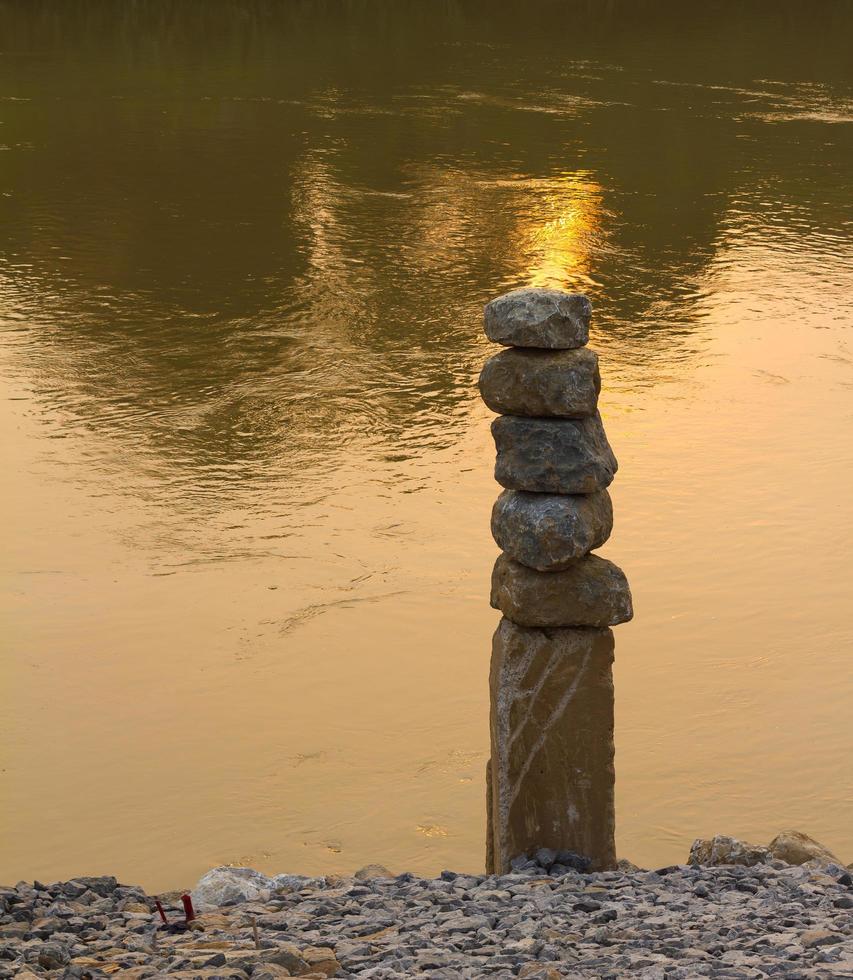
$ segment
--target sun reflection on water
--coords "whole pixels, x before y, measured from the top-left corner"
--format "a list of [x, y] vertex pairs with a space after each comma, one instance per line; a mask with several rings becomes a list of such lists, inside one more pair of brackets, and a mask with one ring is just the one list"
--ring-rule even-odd
[[530, 285], [560, 288], [578, 287], [582, 284], [593, 284], [592, 271], [596, 249], [602, 234], [602, 189], [589, 172], [578, 171], [549, 181], [539, 209], [546, 217], [544, 221], [538, 212], [526, 232], [527, 279]]

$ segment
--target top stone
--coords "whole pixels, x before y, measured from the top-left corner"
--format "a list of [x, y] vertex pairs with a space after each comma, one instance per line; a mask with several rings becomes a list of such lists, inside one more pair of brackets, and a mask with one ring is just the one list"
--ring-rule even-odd
[[573, 349], [586, 345], [589, 338], [589, 325], [592, 306], [586, 296], [554, 289], [538, 288], [521, 288], [502, 295], [486, 305], [484, 310], [485, 332], [489, 340], [506, 346], [553, 349]]

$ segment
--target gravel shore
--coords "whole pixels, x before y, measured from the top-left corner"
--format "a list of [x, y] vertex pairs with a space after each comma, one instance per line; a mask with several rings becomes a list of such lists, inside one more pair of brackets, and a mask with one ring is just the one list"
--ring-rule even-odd
[[[258, 898], [203, 911], [187, 928], [178, 893], [161, 897], [171, 926], [163, 927], [153, 899], [137, 887], [118, 885], [114, 878], [82, 878], [46, 886], [38, 882], [0, 889], [0, 977], [142, 978], [159, 976], [265, 980], [294, 975], [311, 977], [558, 978], [564, 977], [719, 978], [853, 978], [853, 877], [842, 866], [792, 866], [774, 862], [753, 867], [675, 867], [649, 871], [629, 870], [588, 874], [570, 871], [552, 875], [534, 866], [503, 876], [474, 876], [445, 872], [434, 880], [414, 876], [372, 877], [368, 870], [356, 878], [279, 876], [270, 889], [258, 891]], [[205, 909], [204, 888], [199, 885], [196, 902]]]

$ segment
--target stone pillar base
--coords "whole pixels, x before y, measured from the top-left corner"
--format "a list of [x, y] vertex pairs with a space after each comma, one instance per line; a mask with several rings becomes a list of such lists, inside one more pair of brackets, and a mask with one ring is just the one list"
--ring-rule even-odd
[[525, 628], [503, 618], [493, 638], [490, 678], [491, 714], [491, 758], [487, 767], [487, 873], [507, 873], [512, 859], [543, 847], [574, 852], [590, 859], [592, 871], [616, 867], [614, 795], [614, 699], [612, 673], [614, 642], [612, 631], [606, 628]]

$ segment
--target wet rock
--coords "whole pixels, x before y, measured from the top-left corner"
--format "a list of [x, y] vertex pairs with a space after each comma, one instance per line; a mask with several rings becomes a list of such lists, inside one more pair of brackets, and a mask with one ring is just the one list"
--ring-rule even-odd
[[768, 849], [772, 857], [792, 865], [800, 865], [812, 860], [818, 860], [826, 864], [830, 863], [841, 864], [838, 858], [823, 845], [800, 831], [790, 830], [779, 834], [768, 844]]
[[616, 565], [595, 555], [590, 555], [577, 559], [563, 571], [537, 572], [503, 554], [497, 558], [492, 574], [491, 605], [514, 623], [522, 626], [544, 628], [589, 626], [604, 627], [628, 621], [633, 617], [632, 598], [625, 575]]
[[505, 415], [494, 420], [491, 427], [496, 447], [495, 480], [505, 488], [534, 492], [564, 494], [590, 494], [606, 488], [614, 478], [618, 465], [606, 437], [600, 416], [597, 412], [593, 417], [580, 420], [527, 418]]
[[590, 301], [585, 296], [548, 288], [521, 288], [509, 292], [489, 302], [484, 308], [484, 330], [489, 340], [506, 346], [557, 349], [580, 348], [588, 342], [590, 317], [592, 309]]
[[766, 863], [772, 858], [766, 847], [749, 844], [725, 835], [717, 835], [710, 839], [698, 839], [693, 842], [688, 859], [689, 865], [704, 865], [708, 866], [731, 865], [753, 866]]
[[233, 902], [250, 901], [267, 897], [274, 886], [272, 879], [252, 869], [228, 867], [223, 866], [211, 870], [202, 877], [192, 891], [191, 896], [195, 908], [218, 907]]
[[527, 630], [503, 618], [494, 636], [490, 676], [491, 701], [492, 823], [494, 866], [497, 873], [508, 872], [514, 857], [550, 849], [562, 861], [568, 851], [591, 859], [594, 870], [615, 867], [613, 789], [613, 689], [612, 684], [613, 636], [610, 630]]
[[613, 508], [609, 493], [605, 490], [586, 495], [564, 495], [505, 490], [498, 498], [492, 510], [491, 527], [494, 540], [511, 558], [531, 568], [543, 571], [553, 571], [567, 568], [574, 560], [603, 545], [609, 537], [613, 527]]
[[384, 866], [380, 864], [368, 864], [356, 871], [353, 876], [357, 880], [361, 881], [376, 878], [393, 878], [392, 872]]
[[601, 384], [597, 355], [593, 350], [583, 349], [552, 351], [526, 349], [510, 349], [493, 356], [485, 362], [479, 378], [479, 388], [485, 404], [496, 413], [520, 416], [582, 418], [593, 415], [596, 410]]

